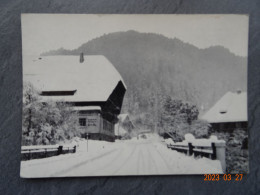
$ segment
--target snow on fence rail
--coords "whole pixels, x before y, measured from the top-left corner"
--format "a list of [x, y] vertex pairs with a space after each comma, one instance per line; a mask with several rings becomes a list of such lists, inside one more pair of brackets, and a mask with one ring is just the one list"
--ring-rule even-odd
[[45, 158], [62, 154], [71, 153], [75, 153], [76, 151], [76, 146], [68, 145], [47, 145], [45, 146], [41, 145], [39, 146], [22, 146], [21, 151], [21, 160], [29, 160], [34, 159]]
[[186, 134], [185, 136], [185, 140], [182, 142], [178, 142], [176, 143], [172, 142], [167, 144], [167, 147], [173, 150], [184, 153], [190, 156], [193, 155], [196, 157], [199, 156], [209, 158], [213, 160], [219, 160], [221, 163], [224, 174], [226, 170], [225, 153], [225, 141], [221, 140], [217, 140], [217, 138], [216, 137], [212, 137], [209, 139], [196, 139], [190, 134]]
[[168, 144], [167, 147], [177, 151], [185, 153], [189, 155], [193, 155], [193, 153], [195, 157], [198, 156], [206, 157], [211, 159], [214, 160], [216, 159], [216, 149], [215, 142], [214, 144], [213, 142], [211, 147], [207, 146], [193, 146], [192, 143], [188, 143], [188, 145], [182, 145], [172, 144]]

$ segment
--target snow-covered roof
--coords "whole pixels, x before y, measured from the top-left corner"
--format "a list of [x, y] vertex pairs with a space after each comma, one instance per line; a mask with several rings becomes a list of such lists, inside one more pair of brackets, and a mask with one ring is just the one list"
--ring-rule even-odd
[[43, 101], [50, 99], [56, 101], [78, 102], [83, 101], [106, 101], [119, 82], [122, 81], [123, 85], [126, 87], [122, 78], [115, 68], [105, 57], [100, 55], [84, 56], [84, 60], [81, 64], [78, 56], [70, 56], [66, 55], [64, 56], [45, 56], [37, 58], [26, 56], [23, 59], [23, 63], [24, 81], [30, 81], [39, 91], [68, 91], [77, 90], [75, 94], [70, 96], [42, 96]]
[[242, 92], [238, 93], [227, 92], [212, 108], [201, 117], [201, 119], [205, 120], [211, 123], [230, 122], [241, 122], [246, 121], [248, 120], [247, 111], [247, 94], [246, 92]]
[[101, 107], [99, 106], [75, 106], [74, 105], [73, 110], [78, 111], [84, 111], [97, 110], [101, 110]]

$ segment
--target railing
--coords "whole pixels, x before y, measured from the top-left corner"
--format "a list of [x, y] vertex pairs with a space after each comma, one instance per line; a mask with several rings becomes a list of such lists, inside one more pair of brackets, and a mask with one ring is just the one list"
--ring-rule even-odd
[[36, 159], [45, 158], [53, 156], [56, 156], [61, 154], [74, 153], [76, 152], [76, 146], [71, 146], [67, 145], [61, 146], [63, 145], [48, 145], [46, 146], [22, 146], [21, 151], [21, 160], [27, 160]]
[[204, 146], [192, 145], [192, 143], [187, 143], [189, 144], [167, 144], [167, 147], [173, 150], [184, 153], [190, 156], [193, 155], [196, 157], [199, 156], [209, 158], [213, 160], [218, 159], [221, 163], [224, 174], [226, 170], [225, 151], [225, 143], [210, 143], [212, 144], [208, 146]]
[[215, 143], [212, 143], [211, 146], [195, 146], [191, 144], [193, 143], [188, 143], [188, 145], [178, 145], [168, 144], [167, 147], [173, 149], [171, 150], [175, 150], [179, 152], [185, 153], [191, 156], [192, 155], [194, 154], [195, 157], [199, 156], [204, 157], [211, 158], [209, 159], [215, 160], [216, 158], [216, 148]]

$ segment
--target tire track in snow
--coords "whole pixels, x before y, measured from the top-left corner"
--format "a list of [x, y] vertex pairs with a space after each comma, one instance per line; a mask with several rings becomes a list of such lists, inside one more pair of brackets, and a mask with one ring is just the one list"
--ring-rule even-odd
[[143, 158], [141, 154], [140, 150], [139, 148], [138, 155], [137, 159], [138, 157], [137, 166], [137, 174], [139, 175], [140, 174], [141, 160]]
[[[155, 161], [153, 155], [152, 157], [151, 151], [147, 149], [148, 156], [148, 160], [149, 158], [151, 163], [149, 163], [151, 168], [150, 171], [151, 171], [153, 167], [155, 170], [154, 174], [157, 174], [158, 173], [158, 169]], [[154, 166], [152, 166], [153, 163]]]
[[145, 154], [144, 149], [143, 147], [141, 150], [141, 157], [142, 161], [141, 159], [141, 165], [142, 169], [140, 169], [144, 172], [142, 173], [145, 174], [149, 173], [149, 169], [148, 168], [147, 170], [148, 166], [146, 166], [146, 160], [149, 165], [149, 160], [146, 158], [145, 157], [144, 152]]
[[143, 166], [139, 166], [143, 169], [140, 169], [144, 172], [140, 174], [142, 174], [146, 175], [150, 174], [154, 172], [153, 169], [154, 171], [154, 166], [152, 166], [152, 161], [153, 161], [150, 151], [151, 149], [150, 144], [146, 143], [141, 149], [140, 153], [141, 157], [141, 165]]
[[67, 173], [68, 172], [72, 171], [88, 163], [101, 158], [109, 155], [112, 153], [116, 152], [119, 149], [114, 149], [106, 153], [104, 153], [93, 158], [89, 159], [86, 160], [76, 164], [70, 167], [56, 172], [50, 175], [50, 177], [54, 177], [61, 176]]
[[143, 174], [145, 174], [146, 175], [150, 173], [152, 168], [151, 165], [150, 158], [148, 152], [149, 149], [147, 144], [146, 143], [145, 147], [143, 147], [141, 152], [143, 161], [142, 160], [143, 164], [142, 162], [143, 168]]
[[163, 163], [164, 161], [164, 163], [170, 172], [171, 173], [172, 172], [172, 168], [168, 163], [164, 156], [159, 152], [156, 146], [152, 146], [154, 147], [156, 152], [158, 153], [162, 160]]
[[88, 173], [91, 175], [96, 172], [96, 173], [101, 172], [101, 174], [107, 170], [109, 166], [114, 164], [114, 162], [118, 161], [118, 158], [119, 160], [123, 152], [123, 149], [116, 149], [119, 150], [119, 151], [113, 159], [112, 161], [108, 161], [103, 167], [102, 165], [102, 168], [97, 167], [96, 169]]
[[136, 150], [136, 147], [138, 146], [134, 145], [134, 148], [126, 159], [127, 160], [123, 161], [119, 168], [114, 171], [113, 175], [116, 175], [119, 171], [120, 173], [120, 171], [131, 158], [132, 156], [132, 159]]

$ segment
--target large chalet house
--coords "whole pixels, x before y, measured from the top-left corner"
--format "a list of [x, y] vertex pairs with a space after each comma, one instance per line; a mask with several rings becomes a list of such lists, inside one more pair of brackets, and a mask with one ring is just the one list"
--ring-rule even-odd
[[67, 55], [59, 56], [45, 56], [37, 58], [32, 58], [28, 57], [23, 59], [24, 67], [24, 81], [29, 82], [39, 90], [43, 102], [49, 101], [64, 102], [69, 103], [78, 114], [78, 121], [82, 134], [82, 138], [87, 136], [90, 139], [113, 141], [115, 140], [115, 134], [114, 125], [117, 123], [126, 89], [126, 85], [118, 72], [112, 64], [103, 56], [99, 55], [85, 56], [81, 52], [80, 56], [71, 56]]
[[246, 130], [247, 128], [248, 121], [247, 108], [247, 93], [239, 90], [236, 92], [228, 92], [211, 108], [200, 118], [207, 121], [211, 124], [213, 130], [216, 131], [233, 131], [233, 130], [238, 128]]

